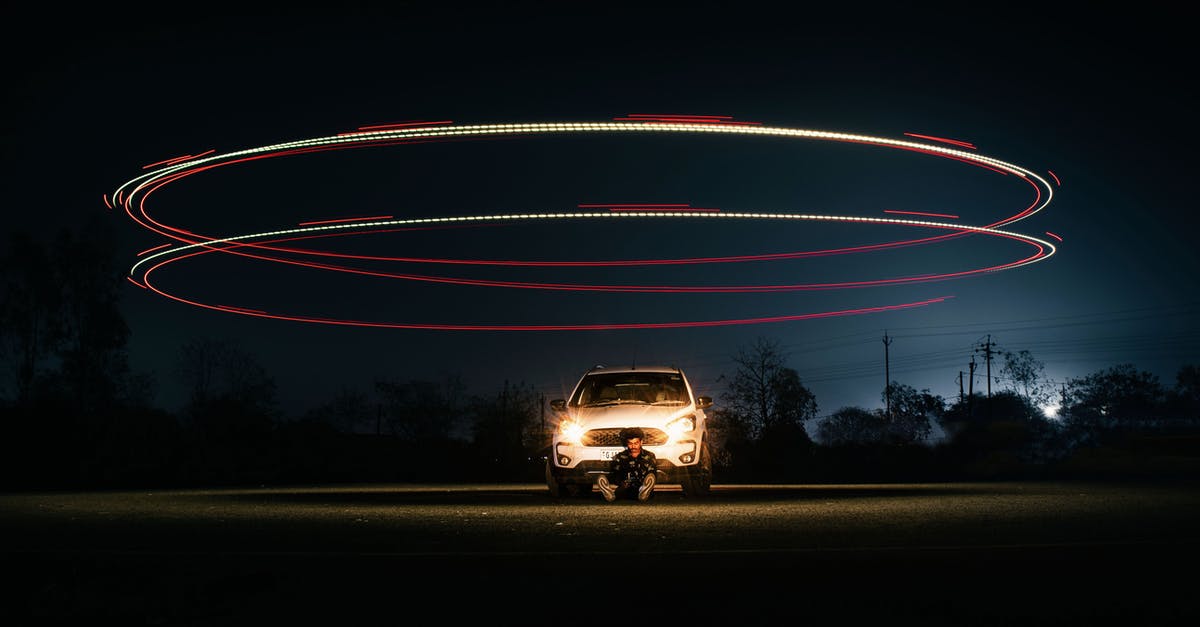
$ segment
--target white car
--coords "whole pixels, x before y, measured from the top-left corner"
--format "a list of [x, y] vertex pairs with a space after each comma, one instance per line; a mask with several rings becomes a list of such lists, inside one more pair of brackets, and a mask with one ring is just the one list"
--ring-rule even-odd
[[552, 496], [588, 494], [601, 474], [608, 472], [612, 457], [625, 448], [619, 434], [624, 428], [639, 427], [644, 433], [643, 446], [655, 454], [658, 466], [657, 480], [659, 484], [679, 484], [686, 496], [705, 496], [711, 488], [712, 461], [707, 438], [707, 419], [704, 410], [712, 405], [711, 397], [696, 395], [684, 373], [678, 368], [662, 366], [635, 366], [613, 367], [595, 366], [581, 377], [568, 400], [558, 399], [550, 402], [558, 420], [547, 457], [545, 475]]

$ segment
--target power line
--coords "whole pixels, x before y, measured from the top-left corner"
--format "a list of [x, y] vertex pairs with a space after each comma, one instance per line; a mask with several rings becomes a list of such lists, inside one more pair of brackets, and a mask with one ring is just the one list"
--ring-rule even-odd
[[[1099, 355], [1118, 354], [1126, 359], [1131, 353], [1159, 358], [1191, 358], [1200, 352], [1200, 332], [1185, 331], [1164, 336], [1144, 333], [1074, 340], [1052, 339], [1020, 341], [1019, 345], [1035, 354], [1044, 365], [1094, 361]], [[984, 329], [1006, 332], [1019, 331], [1036, 331], [1174, 317], [1200, 312], [1200, 304], [1193, 303], [1169, 308], [1142, 308], [1018, 320], [1005, 323], [972, 323], [893, 328], [885, 332], [888, 340], [975, 334]], [[796, 369], [806, 383], [825, 383], [866, 378], [877, 372], [877, 361], [866, 359]], [[891, 363], [890, 354], [885, 354], [888, 384], [892, 367], [901, 374], [954, 368], [961, 354], [960, 350], [947, 349], [906, 355]], [[688, 372], [694, 386], [716, 395], [725, 387], [716, 384], [723, 375], [696, 379], [697, 372], [731, 368], [736, 365], [731, 355], [719, 353], [702, 353], [674, 362]], [[855, 333], [779, 345], [784, 357], [857, 347], [865, 347], [872, 341], [873, 331]], [[560, 396], [563, 381], [534, 386]], [[942, 332], [922, 333], [904, 333], [928, 329], [946, 329]], [[1055, 321], [1060, 324], [1034, 324]], [[993, 333], [987, 333], [989, 343]]]

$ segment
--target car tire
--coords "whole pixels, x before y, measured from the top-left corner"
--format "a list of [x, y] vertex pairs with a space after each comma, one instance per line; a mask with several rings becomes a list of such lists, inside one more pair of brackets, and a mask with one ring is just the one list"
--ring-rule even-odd
[[545, 467], [545, 480], [551, 497], [555, 498], [559, 498], [563, 495], [564, 489], [563, 484], [559, 483], [552, 471], [551, 466], [551, 461], [547, 459]]
[[712, 458], [706, 442], [701, 445], [699, 461], [695, 466], [688, 470], [681, 482], [682, 491], [686, 497], [704, 497], [710, 493], [712, 472]]

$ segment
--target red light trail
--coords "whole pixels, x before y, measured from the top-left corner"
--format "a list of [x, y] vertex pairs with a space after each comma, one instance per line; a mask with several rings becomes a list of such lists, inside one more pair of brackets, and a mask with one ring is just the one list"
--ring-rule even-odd
[[297, 224], [300, 226], [306, 226], [326, 224], [331, 224], [366, 221], [378, 221], [391, 219], [394, 217], [390, 215], [385, 215], [381, 216], [377, 216], [354, 218], [343, 218], [326, 220], [303, 222]]
[[[999, 229], [1043, 210], [1054, 197], [1051, 184], [1031, 170], [957, 147], [977, 150], [970, 143], [927, 135], [904, 134], [936, 144], [861, 135], [765, 126], [758, 122], [735, 122], [731, 116], [664, 114], [631, 114], [608, 122], [543, 123], [455, 125], [450, 121], [413, 121], [357, 127], [357, 131], [219, 154], [212, 151], [168, 159], [145, 167], [154, 169], [119, 186], [111, 197], [139, 226], [179, 243], [159, 245], [140, 252], [127, 280], [174, 301], [212, 310], [273, 319], [336, 325], [406, 329], [547, 331], [552, 330], [649, 329], [757, 324], [901, 310], [944, 302], [949, 296], [903, 303], [819, 312], [705, 320], [580, 324], [466, 324], [333, 318], [203, 302], [175, 294], [152, 284], [151, 273], [170, 264], [214, 253], [352, 275], [460, 286], [582, 292], [671, 293], [753, 293], [849, 289], [950, 280], [978, 274], [1008, 270], [1043, 261], [1055, 253], [1055, 244], [1032, 236]], [[147, 199], [157, 190], [180, 179], [217, 168], [269, 158], [370, 146], [392, 146], [463, 139], [511, 139], [518, 136], [575, 133], [677, 133], [783, 137], [859, 144], [910, 151], [961, 162], [1021, 179], [1034, 188], [1034, 201], [1019, 212], [981, 227], [912, 219], [727, 210], [693, 207], [685, 203], [580, 203], [572, 211], [397, 219], [390, 215], [333, 218], [298, 223], [298, 227], [240, 235], [218, 237], [203, 235], [153, 219], [147, 209]], [[344, 236], [542, 221], [584, 220], [683, 219], [766, 221], [783, 224], [805, 222], [885, 225], [947, 231], [940, 235], [854, 246], [804, 251], [674, 259], [563, 260], [471, 259], [358, 255], [277, 244]], [[848, 281], [743, 285], [621, 285], [481, 279], [363, 269], [339, 263], [322, 263], [291, 257], [300, 257], [467, 266], [550, 267], [650, 266], [769, 261], [850, 254], [934, 243], [967, 235], [998, 237], [1030, 246], [1034, 252], [1011, 261], [951, 272], [938, 272]], [[883, 210], [887, 213], [958, 220], [955, 214], [915, 211]], [[1062, 238], [1047, 230], [1046, 235], [1061, 243]], [[105, 193], [105, 206], [113, 207]]]
[[884, 210], [884, 213], [907, 215], [916, 215], [930, 217], [938, 217], [952, 219], [959, 219], [960, 216], [951, 214], [934, 213], [930, 212], [905, 211], [897, 210]]
[[907, 136], [939, 142], [958, 146], [968, 148], [974, 150], [978, 148], [969, 142], [927, 135], [906, 132], [905, 135]]

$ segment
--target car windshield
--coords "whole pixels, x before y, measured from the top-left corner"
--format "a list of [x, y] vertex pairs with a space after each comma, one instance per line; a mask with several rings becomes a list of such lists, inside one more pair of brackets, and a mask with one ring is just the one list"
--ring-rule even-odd
[[577, 406], [598, 406], [622, 404], [683, 405], [688, 403], [688, 394], [681, 375], [677, 373], [647, 372], [629, 372], [625, 373], [605, 373], [590, 375], [584, 379], [571, 402]]

